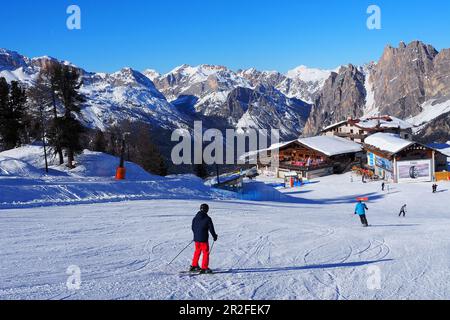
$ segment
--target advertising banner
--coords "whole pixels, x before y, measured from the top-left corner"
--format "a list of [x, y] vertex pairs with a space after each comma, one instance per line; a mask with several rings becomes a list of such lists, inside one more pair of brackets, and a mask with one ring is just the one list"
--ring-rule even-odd
[[419, 160], [417, 161], [402, 161], [397, 163], [397, 169], [398, 181], [399, 183], [404, 182], [428, 182], [432, 181], [432, 165], [431, 160]]
[[384, 158], [378, 157], [378, 155], [375, 159], [376, 166], [385, 170], [392, 172], [393, 170], [392, 162]]
[[375, 155], [373, 153], [369, 152], [367, 153], [368, 159], [368, 165], [373, 168], [375, 165]]

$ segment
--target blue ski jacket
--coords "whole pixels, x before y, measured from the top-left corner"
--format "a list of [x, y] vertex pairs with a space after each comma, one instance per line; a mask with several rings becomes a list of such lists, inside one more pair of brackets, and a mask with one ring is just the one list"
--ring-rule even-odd
[[368, 208], [366, 204], [362, 203], [358, 203], [356, 206], [355, 210], [355, 214], [358, 214], [360, 216], [365, 215], [366, 211], [367, 209], [368, 211]]

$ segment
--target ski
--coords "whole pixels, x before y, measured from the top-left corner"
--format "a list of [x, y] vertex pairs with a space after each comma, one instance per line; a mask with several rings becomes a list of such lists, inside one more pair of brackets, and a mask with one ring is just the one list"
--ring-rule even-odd
[[185, 271], [179, 272], [179, 276], [184, 277], [192, 277], [204, 275], [206, 276], [209, 275], [228, 274], [232, 273], [232, 269], [228, 269], [226, 270], [214, 270], [210, 273], [193, 272]]

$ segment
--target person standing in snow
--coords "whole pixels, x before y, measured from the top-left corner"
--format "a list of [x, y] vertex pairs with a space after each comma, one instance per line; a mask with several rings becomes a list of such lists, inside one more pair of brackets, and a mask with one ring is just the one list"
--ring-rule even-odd
[[368, 223], [366, 216], [366, 210], [368, 210], [368, 209], [367, 205], [360, 200], [356, 206], [355, 211], [355, 215], [358, 214], [364, 227], [368, 227], [369, 226]]
[[382, 185], [382, 190], [384, 193], [385, 189], [385, 182], [383, 182]]
[[432, 189], [433, 189], [433, 193], [436, 193], [437, 191], [438, 185], [437, 184], [433, 184]]
[[402, 215], [402, 213], [404, 218], [406, 215], [406, 209], [407, 205], [405, 205], [407, 204], [403, 205], [400, 211], [399, 217], [403, 216]]
[[[202, 274], [208, 274], [213, 272], [209, 268], [209, 256], [210, 252], [209, 243], [209, 232], [213, 236], [213, 240], [217, 241], [219, 235], [216, 234], [212, 220], [208, 215], [209, 210], [209, 206], [206, 204], [202, 204], [199, 211], [195, 217], [192, 222], [192, 230], [194, 234], [195, 251], [190, 271], [195, 272], [199, 271]], [[202, 264], [201, 269], [199, 266], [199, 260], [201, 255], [203, 255]]]

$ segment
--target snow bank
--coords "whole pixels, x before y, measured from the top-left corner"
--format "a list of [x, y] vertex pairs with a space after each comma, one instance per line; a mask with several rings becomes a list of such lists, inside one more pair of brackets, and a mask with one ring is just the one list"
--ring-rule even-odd
[[[76, 168], [70, 171], [71, 174], [87, 177], [110, 177], [114, 176], [117, 167], [119, 163], [119, 158], [106, 154], [98, 152], [93, 152], [88, 150], [84, 150], [82, 155], [78, 157], [77, 161], [79, 164]], [[147, 172], [139, 166], [131, 162], [126, 162], [127, 176], [127, 180], [148, 180], [155, 179], [155, 177]]]
[[230, 198], [229, 194], [223, 193], [204, 185], [203, 180], [191, 175], [163, 177], [151, 175], [139, 166], [130, 162], [126, 162], [127, 174], [127, 181], [117, 181], [113, 178], [119, 161], [117, 157], [87, 150], [77, 157], [77, 168], [70, 170], [64, 166], [55, 165], [55, 158], [50, 158], [50, 170], [48, 175], [44, 171], [43, 148], [38, 145], [31, 145], [0, 153], [0, 209], [28, 207], [109, 202], [130, 200], [167, 199], [215, 199]]
[[[59, 166], [56, 157], [48, 150], [49, 164], [51, 170], [48, 175], [44, 172], [45, 164], [43, 147], [38, 144], [34, 145], [28, 145], [0, 153], [0, 175], [14, 176], [19, 177], [39, 177], [48, 177], [65, 175], [73, 177], [85, 177], [110, 178], [114, 177], [116, 169], [119, 163], [119, 158], [107, 154], [85, 150], [80, 155], [76, 157], [77, 164], [75, 169], [69, 170], [65, 165]], [[126, 162], [127, 176], [127, 180], [147, 180], [155, 178], [139, 166], [131, 162]]]
[[30, 177], [34, 176], [36, 177], [40, 176], [40, 171], [36, 168], [23, 161], [16, 159], [4, 157], [0, 157], [0, 176], [13, 176]]

